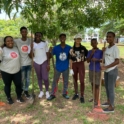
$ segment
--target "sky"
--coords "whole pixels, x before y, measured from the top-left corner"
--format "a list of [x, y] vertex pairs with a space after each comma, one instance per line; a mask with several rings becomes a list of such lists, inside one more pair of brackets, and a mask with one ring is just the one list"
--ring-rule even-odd
[[[0, 15], [0, 19], [9, 20], [9, 18], [7, 14], [3, 11], [1, 11]], [[16, 10], [14, 10], [13, 9], [12, 14], [16, 12]], [[18, 12], [17, 15], [18, 17], [20, 14], [20, 12]]]

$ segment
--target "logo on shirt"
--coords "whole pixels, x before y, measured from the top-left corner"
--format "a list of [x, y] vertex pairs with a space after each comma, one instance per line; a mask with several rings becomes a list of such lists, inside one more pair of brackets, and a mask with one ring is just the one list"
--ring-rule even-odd
[[16, 57], [17, 59], [18, 55], [16, 52], [11, 52], [10, 54], [11, 58], [15, 59]]
[[22, 52], [27, 53], [28, 51], [28, 46], [27, 45], [23, 45], [21, 48]]
[[64, 53], [60, 53], [59, 58], [61, 61], [65, 61], [67, 58], [66, 53], [62, 52]]

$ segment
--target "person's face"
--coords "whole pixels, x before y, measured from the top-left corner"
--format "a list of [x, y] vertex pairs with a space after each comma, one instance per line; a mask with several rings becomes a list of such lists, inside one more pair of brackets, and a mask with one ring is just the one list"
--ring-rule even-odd
[[66, 38], [66, 37], [62, 35], [60, 38], [59, 38], [61, 43], [65, 42]]
[[106, 39], [107, 43], [113, 43], [115, 38], [113, 35], [114, 34], [108, 33], [107, 32]]
[[14, 45], [13, 38], [9, 37], [7, 37], [5, 42], [6, 46], [6, 47], [11, 48], [13, 48]]
[[41, 41], [42, 37], [41, 33], [36, 33], [35, 38], [36, 41]]
[[76, 44], [80, 44], [82, 39], [80, 38], [76, 38], [75, 40]]
[[23, 37], [27, 37], [28, 31], [26, 29], [22, 29], [20, 33], [22, 36]]
[[98, 44], [96, 40], [92, 40], [91, 42], [91, 46], [94, 48], [97, 48], [97, 44]]

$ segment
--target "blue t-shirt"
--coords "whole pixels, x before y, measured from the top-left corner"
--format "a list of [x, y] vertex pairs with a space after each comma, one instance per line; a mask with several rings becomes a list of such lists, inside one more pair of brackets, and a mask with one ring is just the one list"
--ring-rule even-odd
[[[92, 57], [92, 58], [101, 59], [102, 59], [103, 54], [102, 50], [97, 49]], [[95, 62], [95, 72], [99, 72], [101, 70], [100, 66], [100, 62], [96, 61], [98, 62]], [[94, 65], [94, 62], [92, 60], [89, 65], [89, 70], [92, 71], [94, 70], [94, 66], [93, 68]], [[89, 58], [91, 54], [92, 50], [91, 49], [88, 53], [87, 58]]]
[[57, 71], [62, 72], [68, 69], [69, 67], [69, 52], [71, 48], [69, 45], [66, 45], [65, 48], [62, 48], [60, 44], [54, 47], [52, 52], [54, 56], [55, 54], [56, 58], [56, 66], [55, 64]]

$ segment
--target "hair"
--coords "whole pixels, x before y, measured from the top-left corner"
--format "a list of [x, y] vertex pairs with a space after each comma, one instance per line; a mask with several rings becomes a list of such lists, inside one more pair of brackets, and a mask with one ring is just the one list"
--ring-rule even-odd
[[97, 40], [98, 39], [94, 38], [90, 40], [92, 41], [90, 42], [95, 41], [97, 42]]
[[7, 36], [5, 37], [4, 38], [4, 46], [6, 46], [6, 44], [5, 43], [7, 38], [9, 37], [13, 39], [13, 37], [11, 36]]
[[35, 37], [37, 33], [40, 33], [43, 37], [43, 33], [41, 32], [35, 32]]
[[20, 28], [20, 32], [23, 30], [27, 30], [27, 28], [23, 26], [23, 27]]
[[66, 34], [62, 33], [59, 35], [59, 39], [61, 36], [65, 36], [66, 38]]
[[108, 35], [109, 33], [113, 35], [113, 37], [115, 37], [115, 33], [111, 31], [107, 32]]

